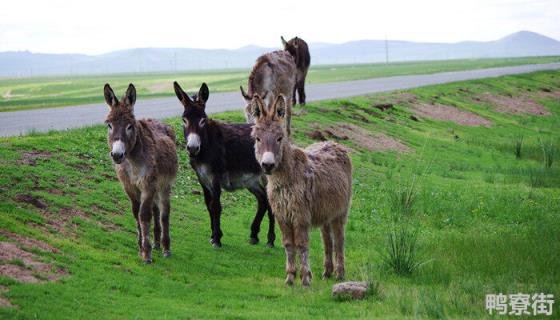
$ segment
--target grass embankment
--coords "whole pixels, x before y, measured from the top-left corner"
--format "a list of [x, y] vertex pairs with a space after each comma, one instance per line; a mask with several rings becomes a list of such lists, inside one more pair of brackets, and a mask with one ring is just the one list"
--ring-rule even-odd
[[[153, 265], [143, 265], [137, 254], [134, 222], [127, 199], [115, 177], [106, 143], [106, 130], [103, 126], [38, 135], [0, 139], [0, 243], [17, 243], [13, 234], [40, 240], [59, 250], [55, 253], [26, 248], [39, 260], [59, 270], [59, 280], [42, 283], [20, 283], [8, 277], [0, 277], [1, 294], [18, 308], [0, 308], [0, 318], [82, 319], [91, 318], [280, 318], [401, 318], [405, 317], [478, 319], [487, 317], [484, 302], [486, 293], [550, 293], [560, 297], [560, 171], [557, 158], [558, 142], [560, 72], [537, 73], [427, 87], [403, 92], [313, 103], [305, 107], [306, 113], [293, 116], [295, 142], [301, 146], [313, 142], [312, 137], [333, 136], [353, 150], [353, 201], [347, 229], [346, 255], [348, 279], [369, 279], [380, 286], [366, 301], [336, 302], [329, 293], [335, 280], [321, 281], [322, 249], [319, 231], [312, 232], [310, 260], [315, 277], [310, 289], [284, 286], [284, 252], [279, 243], [271, 250], [262, 243], [255, 246], [248, 245], [249, 227], [257, 204], [247, 191], [223, 194], [223, 248], [217, 251], [209, 245], [209, 218], [199, 188], [182, 146], [179, 150], [181, 167], [173, 193], [171, 223], [173, 257], [165, 259], [155, 252]], [[465, 112], [459, 116], [487, 119], [481, 126], [463, 126], [456, 123], [417, 116], [419, 121], [412, 120], [412, 109], [431, 104], [456, 107]], [[511, 109], [515, 100], [533, 101], [550, 112], [550, 116], [496, 112]], [[413, 246], [416, 256], [390, 261], [388, 240], [403, 237], [408, 246]], [[35, 270], [28, 260], [1, 261], [4, 267], [31, 269], [34, 278], [46, 280], [53, 272]], [[244, 121], [240, 111], [213, 116], [228, 121]], [[184, 145], [179, 119], [169, 119], [179, 135], [178, 145]], [[395, 106], [383, 112], [370, 105], [391, 102]], [[440, 115], [451, 118], [455, 115], [441, 111]], [[553, 157], [550, 168], [543, 159]], [[401, 267], [388, 266], [396, 261]]]

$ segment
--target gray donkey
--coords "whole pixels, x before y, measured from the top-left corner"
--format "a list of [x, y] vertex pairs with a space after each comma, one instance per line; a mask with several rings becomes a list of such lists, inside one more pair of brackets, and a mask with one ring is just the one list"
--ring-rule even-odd
[[136, 120], [134, 114], [134, 106], [136, 99], [136, 91], [134, 86], [130, 84], [125, 94], [119, 102], [110, 86], [106, 84], [104, 88], [104, 94], [106, 102], [110, 107], [110, 111], [105, 121], [108, 128], [108, 142], [117, 175], [132, 204], [132, 212], [137, 222], [138, 242], [141, 257], [145, 263], [152, 263], [151, 248], [149, 237], [150, 231], [150, 223], [153, 216], [154, 223], [154, 249], [159, 249], [161, 240], [164, 257], [169, 257], [171, 253], [170, 248], [169, 223], [170, 209], [170, 192], [175, 179], [178, 167], [175, 142], [175, 133], [171, 127], [158, 121], [150, 119]]

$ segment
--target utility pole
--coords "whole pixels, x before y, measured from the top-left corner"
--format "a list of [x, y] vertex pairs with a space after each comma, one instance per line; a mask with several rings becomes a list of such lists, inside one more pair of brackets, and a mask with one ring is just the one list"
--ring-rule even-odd
[[385, 52], [386, 60], [386, 64], [389, 64], [389, 56], [388, 43], [387, 36], [385, 36]]

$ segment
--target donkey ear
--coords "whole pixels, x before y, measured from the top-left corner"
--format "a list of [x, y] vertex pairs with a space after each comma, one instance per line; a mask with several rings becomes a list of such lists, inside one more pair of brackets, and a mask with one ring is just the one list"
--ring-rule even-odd
[[245, 92], [242, 86], [240, 86], [241, 95], [243, 96], [243, 97], [248, 103], [251, 102], [252, 98]]
[[104, 95], [106, 103], [108, 104], [110, 108], [112, 108], [117, 106], [119, 102], [114, 93], [112, 89], [108, 83], [104, 85]]
[[272, 115], [277, 116], [280, 118], [284, 118], [286, 116], [287, 110], [287, 105], [286, 100], [284, 96], [280, 94], [276, 98], [273, 103], [271, 113], [272, 111]]
[[176, 80], [174, 83], [174, 89], [177, 97], [185, 107], [189, 106], [193, 103], [189, 96], [183, 91], [181, 87]]
[[255, 94], [252, 100], [251, 104], [253, 115], [255, 119], [264, 118], [267, 116], [267, 109], [265, 104], [262, 98], [257, 94]]
[[199, 91], [198, 96], [197, 96], [199, 101], [201, 101], [204, 103], [206, 103], [209, 97], [209, 89], [206, 83], [203, 83], [200, 88]]
[[132, 110], [136, 101], [136, 90], [133, 84], [131, 82], [128, 87], [126, 92], [122, 100], [125, 104], [127, 106]]
[[282, 46], [283, 44], [284, 48], [288, 45], [287, 41], [282, 37], [284, 36], [281, 36]]

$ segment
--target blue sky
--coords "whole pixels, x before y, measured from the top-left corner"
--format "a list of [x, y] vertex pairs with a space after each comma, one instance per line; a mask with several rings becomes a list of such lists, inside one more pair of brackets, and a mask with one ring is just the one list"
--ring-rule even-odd
[[29, 50], [34, 52], [98, 54], [115, 50], [139, 47], [237, 48], [249, 44], [274, 47], [279, 45], [279, 36], [291, 37], [298, 35], [310, 42], [331, 42], [338, 43], [362, 39], [394, 39], [415, 41], [454, 42], [468, 40], [492, 40], [520, 30], [532, 30], [560, 40], [560, 0], [483, 0], [361, 1], [356, 0], [320, 1], [286, 0], [272, 2], [252, 0], [224, 1], [212, 0], [186, 1], [165, 0], [153, 1], [112, 1], [106, 0], [84, 1], [52, 0], [47, 1], [31, 0], [3, 0], [0, 4], [0, 51]]

